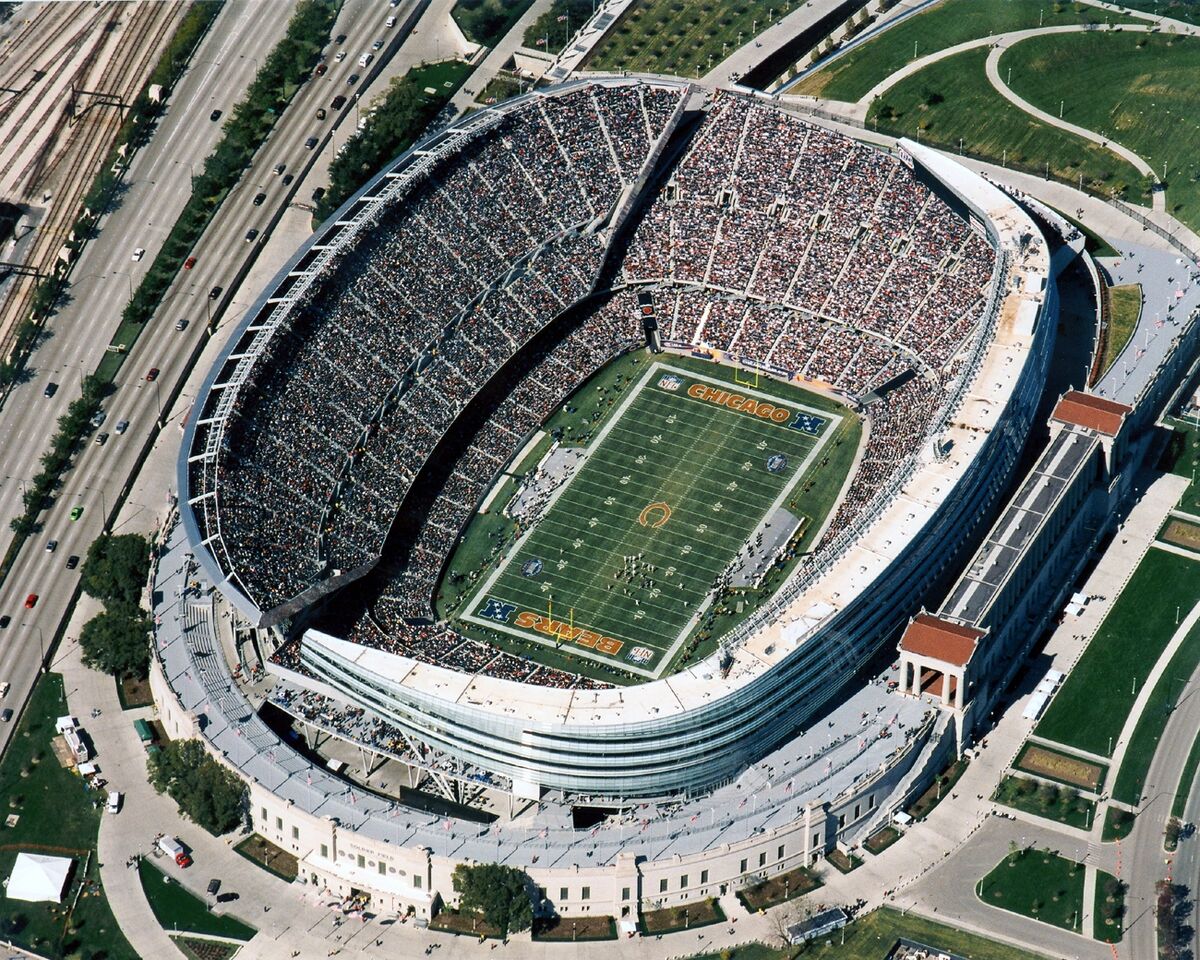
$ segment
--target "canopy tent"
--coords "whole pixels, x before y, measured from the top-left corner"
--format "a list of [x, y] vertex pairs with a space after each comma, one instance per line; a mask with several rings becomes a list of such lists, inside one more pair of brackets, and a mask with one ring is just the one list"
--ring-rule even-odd
[[18, 854], [11, 874], [8, 880], [6, 893], [9, 898], [33, 902], [60, 902], [73, 862], [71, 858], [55, 857], [22, 852]]

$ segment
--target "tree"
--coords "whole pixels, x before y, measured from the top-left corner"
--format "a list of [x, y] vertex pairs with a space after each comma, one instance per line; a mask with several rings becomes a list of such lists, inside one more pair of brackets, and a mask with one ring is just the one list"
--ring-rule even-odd
[[198, 739], [173, 741], [148, 759], [148, 771], [150, 782], [159, 793], [166, 792], [176, 801], [181, 812], [214, 835], [220, 835], [236, 827], [243, 819], [247, 801], [246, 786], [236, 775], [213, 758]]
[[100, 536], [90, 545], [81, 572], [81, 586], [86, 593], [105, 602], [114, 601], [133, 604], [138, 601], [149, 573], [149, 543], [139, 534], [105, 535]]
[[105, 610], [87, 622], [80, 632], [80, 644], [85, 665], [118, 677], [146, 677], [149, 663], [149, 651], [148, 634], [150, 626], [147, 615], [135, 605], [118, 601], [107, 605]]
[[504, 936], [528, 928], [532, 921], [531, 881], [522, 870], [498, 864], [460, 865], [452, 873], [453, 888], [459, 896], [460, 910], [481, 913], [486, 923], [499, 929]]

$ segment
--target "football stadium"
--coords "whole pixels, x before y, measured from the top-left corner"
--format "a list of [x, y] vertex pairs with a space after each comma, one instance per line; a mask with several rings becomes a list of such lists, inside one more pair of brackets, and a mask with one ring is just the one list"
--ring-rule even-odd
[[[961, 709], [973, 680], [931, 648], [895, 650], [904, 628], [952, 587], [1011, 492], [1043, 392], [1057, 324], [1056, 258], [1041, 226], [1016, 199], [944, 155], [903, 139], [889, 150], [859, 142], [766, 98], [657, 78], [597, 77], [539, 90], [454, 121], [391, 163], [314, 234], [258, 298], [211, 370], [189, 418], [179, 462], [180, 522], [166, 537], [157, 590], [183, 603], [184, 631], [230, 619], [263, 654], [270, 687], [256, 709], [192, 640], [159, 644], [168, 699], [251, 784], [256, 830], [280, 837], [289, 824], [312, 878], [426, 914], [455, 861], [514, 861], [549, 888], [558, 871], [594, 871], [585, 898], [624, 918], [664, 870], [704, 860], [667, 900], [685, 901], [740, 882], [752, 858], [764, 876], [809, 863], [836, 844], [886, 823], [897, 801], [963, 744], [971, 721], [923, 696], [937, 679]], [[390, 873], [427, 879], [395, 886], [367, 875], [364, 849]], [[920, 654], [950, 672], [907, 674]], [[555, 909], [580, 907], [566, 884]], [[415, 795], [451, 804], [434, 814]]]

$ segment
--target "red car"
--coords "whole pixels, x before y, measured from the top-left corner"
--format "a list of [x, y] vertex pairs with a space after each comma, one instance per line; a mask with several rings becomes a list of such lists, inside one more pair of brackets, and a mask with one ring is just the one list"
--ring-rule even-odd
[[38, 595], [34, 593], [30, 593], [25, 600], [25, 605], [26, 609], [32, 609], [35, 607], [38, 600]]
[[159, 368], [151, 368], [146, 375], [146, 381], [151, 382], [156, 380], [160, 372]]
[[185, 270], [189, 270], [193, 268], [197, 260], [196, 256], [189, 256], [185, 261], [183, 266]]
[[318, 77], [323, 76], [326, 72], [328, 68], [326, 63], [319, 63], [314, 71], [314, 76]]

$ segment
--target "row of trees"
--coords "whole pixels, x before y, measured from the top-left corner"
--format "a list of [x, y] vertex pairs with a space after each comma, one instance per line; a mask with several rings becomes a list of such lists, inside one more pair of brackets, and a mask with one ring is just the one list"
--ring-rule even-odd
[[423, 71], [416, 69], [391, 81], [385, 95], [374, 107], [362, 129], [348, 139], [330, 167], [330, 186], [315, 207], [314, 217], [319, 223], [335, 211], [387, 162], [411, 146], [436, 116], [444, 101], [424, 95], [424, 83], [420, 76]]
[[139, 598], [149, 573], [149, 542], [138, 534], [104, 535], [97, 538], [90, 546], [81, 571], [81, 585], [84, 592], [104, 602], [105, 610], [87, 622], [80, 633], [81, 654], [85, 665], [121, 678], [144, 678], [148, 673], [150, 624], [147, 613], [139, 607]]
[[39, 529], [38, 514], [51, 504], [51, 494], [59, 486], [62, 474], [70, 464], [72, 458], [91, 428], [91, 421], [99, 409], [101, 402], [107, 391], [107, 386], [96, 376], [82, 377], [81, 396], [71, 402], [65, 414], [59, 418], [56, 432], [48, 448], [39, 461], [41, 469], [23, 490], [23, 513], [10, 520], [10, 527], [20, 540]]
[[1191, 956], [1191, 944], [1193, 929], [1188, 921], [1191, 911], [1191, 904], [1187, 895], [1187, 886], [1162, 879], [1156, 885], [1156, 897], [1155, 916], [1157, 933], [1158, 953], [1160, 960], [1183, 960]]
[[230, 770], [213, 758], [198, 739], [172, 741], [148, 758], [149, 783], [160, 793], [166, 793], [174, 799], [182, 813], [214, 835], [221, 835], [238, 826], [245, 818], [248, 800], [247, 786]]

